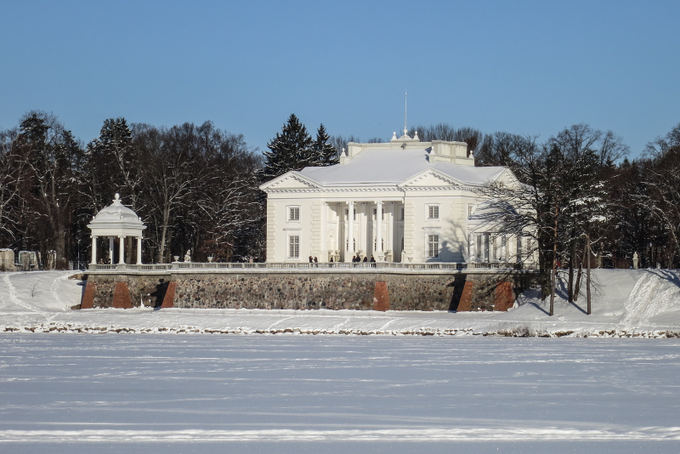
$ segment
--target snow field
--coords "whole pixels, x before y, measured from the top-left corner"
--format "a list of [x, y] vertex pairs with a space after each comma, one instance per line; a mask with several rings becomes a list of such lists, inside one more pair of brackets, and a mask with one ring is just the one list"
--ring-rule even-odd
[[[431, 453], [542, 453], [547, 452], [680, 453], [680, 339], [580, 339], [584, 337], [678, 337], [680, 322], [678, 273], [660, 270], [596, 270], [592, 316], [585, 315], [583, 297], [574, 305], [558, 298], [553, 318], [546, 315], [547, 304], [528, 291], [519, 300], [517, 309], [504, 313], [204, 310], [105, 309], [73, 311], [69, 307], [79, 302], [82, 287], [65, 272], [2, 273], [0, 279], [0, 452], [139, 453], [174, 452], [380, 453], [401, 454], [425, 449]], [[499, 336], [529, 336], [507, 340]], [[376, 336], [352, 336], [347, 334], [381, 334]], [[305, 336], [272, 334], [321, 334]]]
[[274, 336], [72, 335], [27, 335], [0, 334], [0, 452], [54, 452], [68, 445], [68, 452], [265, 452], [378, 452], [407, 453], [422, 449], [434, 452], [650, 452], [673, 453], [680, 451], [680, 398], [677, 379], [680, 373], [680, 339], [506, 339], [494, 337]]

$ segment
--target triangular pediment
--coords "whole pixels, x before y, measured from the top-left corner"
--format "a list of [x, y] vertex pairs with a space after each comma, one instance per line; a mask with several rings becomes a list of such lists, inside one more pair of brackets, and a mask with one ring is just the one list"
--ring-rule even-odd
[[408, 187], [448, 187], [458, 185], [461, 183], [441, 172], [434, 169], [428, 169], [411, 177], [402, 183], [401, 186]]
[[498, 184], [512, 188], [516, 188], [520, 183], [518, 179], [510, 169], [506, 169], [493, 179], [493, 183]]
[[319, 188], [318, 186], [314, 181], [309, 179], [294, 171], [290, 171], [261, 185], [260, 189], [264, 191], [273, 190], [298, 190]]

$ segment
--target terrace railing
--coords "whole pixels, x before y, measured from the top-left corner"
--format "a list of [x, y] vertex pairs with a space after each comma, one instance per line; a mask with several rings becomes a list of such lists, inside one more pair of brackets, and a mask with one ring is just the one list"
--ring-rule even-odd
[[475, 272], [534, 271], [537, 267], [531, 263], [483, 262], [437, 262], [415, 263], [369, 262], [351, 263], [340, 262], [308, 263], [300, 263], [278, 262], [274, 263], [222, 262], [174, 262], [159, 264], [92, 264], [88, 265], [88, 271], [118, 272], [122, 271], [155, 272], [182, 271], [186, 272], [197, 271], [229, 271], [234, 272], [251, 270], [264, 272], [269, 271], [307, 271], [311, 272], [320, 271], [336, 271], [365, 273], [379, 270], [383, 271], [450, 272]]

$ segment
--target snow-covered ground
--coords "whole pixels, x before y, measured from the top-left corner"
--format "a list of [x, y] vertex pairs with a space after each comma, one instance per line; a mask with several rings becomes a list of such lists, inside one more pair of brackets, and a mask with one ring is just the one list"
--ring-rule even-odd
[[346, 453], [410, 453], [418, 451], [441, 453], [577, 453], [680, 453], [680, 339], [616, 339], [384, 336], [150, 335], [2, 334], [0, 338], [0, 452], [136, 453], [203, 452]]
[[287, 333], [338, 334], [505, 335], [597, 337], [675, 337], [680, 335], [680, 279], [678, 271], [654, 270], [594, 270], [593, 315], [585, 315], [585, 297], [581, 296], [576, 304], [570, 304], [563, 298], [557, 298], [554, 317], [547, 316], [547, 302], [537, 298], [536, 292], [528, 291], [519, 299], [517, 308], [506, 313], [484, 313], [336, 311], [321, 310], [301, 311], [280, 310], [136, 309], [127, 310], [105, 309], [74, 311], [69, 308], [79, 303], [82, 287], [80, 282], [68, 277], [74, 273], [61, 272], [0, 273], [0, 332], [59, 332], [208, 333]]
[[[82, 287], [65, 272], [0, 273], [0, 452], [138, 453], [194, 452], [359, 453], [539, 453], [680, 453], [680, 280], [677, 272], [658, 270], [597, 270], [592, 316], [585, 315], [583, 299], [575, 306], [558, 298], [554, 318], [546, 315], [547, 304], [526, 293], [515, 310], [503, 313], [203, 310], [69, 310], [79, 302]], [[614, 337], [677, 337], [672, 339], [613, 339]], [[504, 338], [487, 334], [535, 336], [526, 338]]]

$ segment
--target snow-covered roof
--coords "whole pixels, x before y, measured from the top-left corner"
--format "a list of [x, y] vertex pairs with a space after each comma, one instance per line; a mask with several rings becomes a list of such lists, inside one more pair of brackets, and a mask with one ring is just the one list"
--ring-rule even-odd
[[140, 233], [146, 227], [136, 213], [131, 209], [122, 204], [119, 194], [116, 194], [112, 204], [99, 211], [88, 225], [94, 235], [111, 235]]
[[393, 148], [366, 150], [344, 164], [339, 164], [326, 167], [307, 167], [298, 172], [303, 176], [318, 183], [323, 186], [344, 185], [354, 185], [399, 184], [424, 171], [431, 169], [438, 171], [463, 184], [480, 185], [492, 181], [505, 171], [506, 167], [479, 167], [460, 165], [447, 162], [430, 162], [428, 150], [424, 147], [416, 149], [401, 149], [398, 145]]

